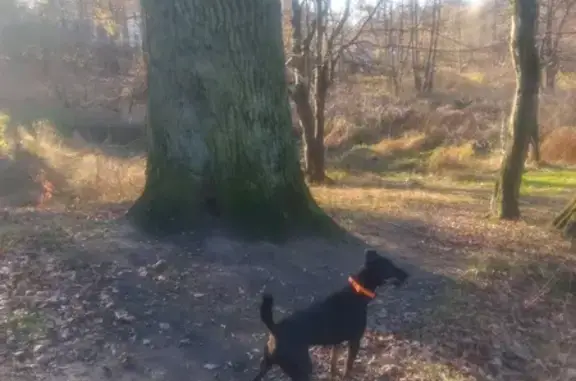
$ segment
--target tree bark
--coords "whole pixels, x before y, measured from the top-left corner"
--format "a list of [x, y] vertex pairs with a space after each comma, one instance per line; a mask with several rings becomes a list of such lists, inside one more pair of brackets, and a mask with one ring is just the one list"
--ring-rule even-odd
[[[292, 94], [302, 131], [304, 147], [304, 168], [307, 179], [312, 183], [322, 183], [326, 180], [325, 171], [324, 120], [325, 104], [327, 89], [320, 93], [318, 84], [323, 84], [326, 79], [327, 72], [322, 53], [323, 38], [317, 38], [318, 45], [316, 49], [316, 62], [311, 62], [312, 56], [309, 45], [314, 34], [310, 34], [304, 38], [302, 24], [302, 8], [297, 0], [293, 0], [292, 5], [292, 66], [295, 76]], [[313, 26], [316, 36], [324, 36], [324, 12], [320, 1], [318, 5], [316, 18]], [[312, 84], [308, 68], [313, 63], [316, 68], [316, 75]], [[312, 106], [311, 91], [311, 84], [316, 91], [314, 98], [314, 107]]]
[[556, 78], [559, 71], [559, 66], [557, 62], [556, 63], [557, 58], [553, 57], [552, 59], [551, 57], [551, 62], [546, 65], [545, 70], [545, 86], [547, 90], [553, 91], [555, 90]]
[[440, 22], [441, 3], [437, 0], [435, 0], [432, 5], [432, 17], [430, 33], [431, 33], [427, 57], [424, 69], [424, 80], [421, 88], [421, 92], [426, 93], [432, 93], [434, 86], [434, 77], [436, 66], [436, 62], [437, 48], [439, 36]]
[[316, 21], [316, 33], [315, 68], [314, 87], [315, 91], [314, 98], [314, 131], [312, 144], [307, 144], [307, 148], [312, 150], [307, 155], [314, 164], [306, 168], [306, 174], [310, 182], [315, 183], [322, 183], [325, 179], [325, 155], [324, 138], [325, 116], [325, 105], [328, 88], [328, 70], [325, 55], [331, 54], [331, 51], [327, 51], [329, 47], [324, 45], [326, 32], [326, 10], [323, 9], [323, 0], [316, 0], [316, 10], [317, 14]]
[[531, 155], [530, 156], [532, 161], [537, 165], [541, 164], [540, 145], [540, 141], [538, 123], [536, 122], [533, 127], [534, 127], [530, 138]]
[[520, 218], [519, 201], [519, 194], [524, 166], [530, 140], [538, 127], [537, 120], [538, 98], [540, 75], [539, 58], [535, 38], [537, 30], [538, 12], [538, 5], [536, 0], [513, 0], [513, 9], [510, 47], [516, 71], [517, 85], [510, 121], [510, 127], [512, 138], [508, 145], [502, 164], [500, 176], [496, 182], [492, 202], [492, 212], [501, 219], [507, 219], [514, 220]]
[[326, 181], [325, 162], [325, 147], [324, 143], [325, 115], [325, 108], [328, 89], [328, 72], [326, 65], [322, 64], [317, 69], [315, 85], [316, 92], [315, 97], [314, 133], [312, 145], [310, 151], [307, 155], [313, 164], [307, 168], [307, 177], [311, 183], [322, 183]]
[[140, 227], [157, 232], [179, 232], [205, 226], [210, 222], [261, 235], [284, 233], [295, 227], [320, 228], [330, 221], [313, 200], [305, 183], [299, 164], [296, 142], [293, 137], [284, 70], [280, 3], [275, 1], [239, 0], [142, 0], [142, 7], [147, 16], [145, 32], [148, 73], [148, 115], [147, 132], [149, 143], [145, 189], [127, 215]]
[[411, 25], [411, 38], [410, 42], [412, 53], [412, 67], [414, 82], [414, 87], [417, 92], [422, 92], [422, 80], [421, 76], [422, 66], [420, 62], [420, 55], [419, 51], [420, 47], [420, 37], [419, 32], [420, 24], [418, 10], [419, 12], [419, 4], [417, 0], [411, 0], [411, 9], [410, 13]]
[[302, 24], [302, 10], [299, 0], [292, 0], [291, 33], [292, 61], [291, 65], [294, 71], [294, 85], [291, 94], [296, 107], [298, 117], [302, 132], [304, 156], [304, 167], [306, 175], [318, 172], [314, 167], [317, 160], [314, 155], [317, 151], [314, 146], [315, 142], [315, 136], [314, 132], [315, 122], [315, 114], [311, 103], [310, 94], [310, 77], [307, 68], [309, 67], [310, 53], [308, 38], [313, 37], [308, 35], [306, 43], [304, 40]]

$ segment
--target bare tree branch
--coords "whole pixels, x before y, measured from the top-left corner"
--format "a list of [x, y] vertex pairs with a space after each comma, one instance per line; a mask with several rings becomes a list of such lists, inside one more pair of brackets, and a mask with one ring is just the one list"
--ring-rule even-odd
[[377, 10], [381, 7], [385, 0], [378, 0], [374, 7], [368, 11], [368, 15], [357, 29], [352, 38], [346, 43], [342, 44], [332, 59], [336, 58], [336, 61], [340, 57], [343, 51], [353, 44], [354, 44], [361, 34], [365, 29], [366, 25], [372, 20]]

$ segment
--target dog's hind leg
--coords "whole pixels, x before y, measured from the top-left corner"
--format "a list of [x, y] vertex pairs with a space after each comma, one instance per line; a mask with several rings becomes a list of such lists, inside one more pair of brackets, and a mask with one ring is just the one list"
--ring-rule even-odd
[[259, 372], [255, 378], [254, 377], [253, 381], [259, 381], [263, 379], [263, 378], [270, 369], [274, 364], [274, 362], [272, 356], [269, 352], [267, 346], [264, 351], [264, 355], [260, 363], [260, 368]]
[[261, 361], [260, 366], [260, 370], [259, 372], [253, 380], [254, 381], [258, 381], [262, 380], [265, 375], [271, 367], [272, 365], [265, 359], [267, 358], [263, 358]]
[[330, 372], [331, 380], [333, 381], [336, 379], [337, 375], [337, 363], [340, 351], [340, 346], [338, 345], [333, 345], [331, 349], [331, 361]]
[[360, 347], [360, 342], [361, 338], [358, 339], [350, 340], [348, 344], [348, 354], [345, 371], [344, 375], [344, 379], [346, 380], [350, 378], [352, 369]]
[[313, 368], [311, 359], [307, 347], [303, 347], [296, 349], [292, 349], [291, 353], [287, 354], [287, 356], [279, 356], [277, 359], [277, 363], [281, 368], [285, 374], [289, 376], [292, 381], [310, 381]]

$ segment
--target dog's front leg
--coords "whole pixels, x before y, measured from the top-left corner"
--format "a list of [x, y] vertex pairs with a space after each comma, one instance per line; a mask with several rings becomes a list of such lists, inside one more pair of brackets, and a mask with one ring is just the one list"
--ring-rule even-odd
[[360, 339], [354, 340], [350, 340], [348, 344], [348, 354], [345, 371], [344, 376], [345, 381], [350, 379], [352, 369], [360, 347]]
[[333, 381], [336, 379], [337, 375], [337, 363], [339, 355], [340, 349], [339, 345], [333, 345], [331, 349], [331, 364], [330, 368], [331, 380]]

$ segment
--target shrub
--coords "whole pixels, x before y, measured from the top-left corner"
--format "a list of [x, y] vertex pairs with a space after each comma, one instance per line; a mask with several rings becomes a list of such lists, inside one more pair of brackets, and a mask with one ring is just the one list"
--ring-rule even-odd
[[560, 127], [547, 134], [542, 143], [541, 148], [541, 156], [544, 161], [553, 163], [576, 164], [576, 127]]
[[475, 153], [474, 145], [469, 142], [459, 146], [442, 146], [435, 149], [429, 157], [427, 165], [428, 170], [435, 172], [440, 172], [446, 169], [460, 169], [466, 167], [472, 157], [474, 157]]

